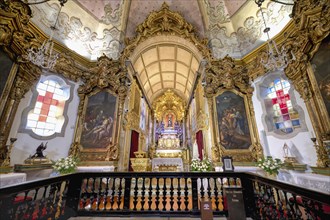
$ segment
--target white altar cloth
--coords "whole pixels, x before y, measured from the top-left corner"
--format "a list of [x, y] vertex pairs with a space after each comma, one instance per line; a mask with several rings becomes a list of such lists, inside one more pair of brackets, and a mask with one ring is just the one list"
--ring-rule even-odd
[[26, 173], [9, 173], [7, 174], [0, 174], [0, 187], [5, 187], [16, 184], [22, 183], [26, 181], [27, 175]]
[[77, 168], [77, 172], [111, 172], [115, 171], [115, 167], [113, 166], [78, 166]]
[[317, 174], [300, 172], [291, 170], [287, 170], [281, 169], [279, 172], [278, 176], [278, 180], [287, 182], [295, 185], [313, 190], [319, 191], [321, 192], [330, 194], [330, 177], [325, 175], [321, 175]]
[[152, 161], [152, 170], [157, 170], [154, 168], [161, 166], [161, 165], [166, 166], [177, 166], [180, 171], [183, 171], [183, 163], [182, 158], [153, 158]]
[[[296, 171], [292, 170], [281, 169], [280, 168], [278, 176], [277, 174], [277, 180], [283, 182], [295, 185], [299, 187], [309, 188], [308, 189], [330, 194], [330, 177], [328, 176], [316, 174], [305, 172]], [[234, 167], [234, 171], [239, 172], [251, 172], [265, 177], [265, 173], [261, 168], [257, 167], [248, 167], [236, 166]], [[222, 172], [222, 167], [215, 167], [215, 171], [220, 172]]]

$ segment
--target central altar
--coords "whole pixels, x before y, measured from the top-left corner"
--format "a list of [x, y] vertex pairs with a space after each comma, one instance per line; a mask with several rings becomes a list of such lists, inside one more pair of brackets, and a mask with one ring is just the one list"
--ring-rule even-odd
[[[163, 122], [160, 123], [160, 128], [158, 133], [157, 144], [155, 151], [154, 157], [152, 160], [152, 171], [169, 171], [174, 172], [178, 171], [179, 172], [183, 171], [183, 159], [182, 161], [183, 154], [183, 150], [181, 146], [182, 142], [180, 138], [180, 126], [178, 122], [175, 122], [174, 126], [172, 125], [170, 120], [165, 127]], [[172, 116], [166, 117], [172, 119]]]
[[183, 162], [182, 158], [183, 154], [181, 146], [181, 142], [179, 138], [178, 137], [178, 131], [172, 128], [167, 128], [163, 130], [162, 130], [160, 134], [159, 133], [158, 143], [156, 148], [154, 157], [152, 160], [152, 171], [159, 171], [182, 172], [183, 170]]
[[183, 123], [183, 119], [185, 112], [185, 105], [182, 101], [181, 98], [169, 90], [162, 95], [153, 105], [156, 119], [155, 130], [155, 141], [151, 151], [152, 166], [151, 167], [152, 171], [161, 171], [180, 172], [184, 171], [184, 165], [186, 161], [186, 150], [183, 146], [183, 139], [184, 134], [183, 129], [184, 125]]

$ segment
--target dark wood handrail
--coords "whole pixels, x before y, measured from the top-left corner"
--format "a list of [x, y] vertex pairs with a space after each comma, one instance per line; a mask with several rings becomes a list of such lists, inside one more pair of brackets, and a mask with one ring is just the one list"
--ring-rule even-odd
[[[74, 216], [109, 216], [148, 215], [185, 216], [198, 216], [200, 212], [199, 207], [199, 200], [205, 197], [211, 200], [214, 208], [214, 214], [219, 216], [228, 215], [224, 198], [223, 189], [226, 184], [240, 185], [243, 189], [246, 215], [256, 219], [263, 218], [269, 211], [260, 211], [262, 207], [273, 206], [270, 210], [280, 206], [279, 212], [286, 218], [289, 207], [292, 212], [297, 212], [302, 205], [310, 216], [329, 216], [322, 210], [330, 207], [329, 194], [324, 193], [266, 178], [256, 174], [241, 172], [231, 172], [227, 173], [219, 172], [156, 172], [80, 172], [11, 186], [0, 188], [0, 210], [8, 210], [8, 212], [1, 212], [0, 217], [6, 219], [14, 219], [14, 216], [35, 216], [50, 217], [54, 215], [62, 214], [67, 217]], [[274, 198], [282, 193], [286, 197], [284, 203], [279, 205], [266, 203], [261, 193]], [[51, 202], [58, 211], [48, 209]], [[173, 209], [173, 203], [180, 208]]]

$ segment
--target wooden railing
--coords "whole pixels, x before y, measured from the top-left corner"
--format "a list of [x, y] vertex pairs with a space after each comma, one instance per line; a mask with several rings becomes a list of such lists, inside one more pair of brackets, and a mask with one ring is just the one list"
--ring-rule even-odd
[[196, 173], [176, 173], [151, 172], [143, 173], [130, 173], [117, 172], [113, 173], [76, 173], [23, 184], [0, 189], [0, 219], [66, 219], [73, 216], [159, 216], [165, 217], [178, 216], [196, 217], [200, 216], [200, 210], [199, 201], [208, 199], [211, 203], [214, 216], [228, 216], [227, 205], [224, 189], [228, 187], [242, 188], [246, 215], [254, 219], [329, 219], [329, 195], [301, 188], [247, 173], [222, 173], [218, 172]]

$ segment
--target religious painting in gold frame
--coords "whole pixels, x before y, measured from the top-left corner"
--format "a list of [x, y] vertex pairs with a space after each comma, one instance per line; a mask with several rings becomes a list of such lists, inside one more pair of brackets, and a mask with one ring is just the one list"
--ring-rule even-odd
[[78, 141], [81, 147], [80, 157], [82, 161], [104, 161], [107, 155], [106, 153], [111, 146], [115, 145], [116, 135], [117, 118], [118, 104], [118, 98], [116, 94], [109, 90], [105, 89], [103, 90], [97, 90], [85, 96], [83, 109], [80, 122], [82, 123], [78, 125], [77, 134], [78, 138], [79, 137]]
[[3, 109], [4, 111], [5, 104], [8, 98], [12, 84], [13, 84], [17, 69], [17, 65], [14, 65], [14, 64], [6, 54], [1, 50], [0, 51], [0, 117], [2, 114]]
[[257, 145], [255, 135], [254, 123], [248, 111], [251, 109], [248, 96], [236, 90], [222, 89], [214, 97], [214, 112], [217, 140], [217, 144], [220, 148], [221, 156], [232, 156], [234, 162], [248, 162], [255, 161], [258, 155], [253, 155], [254, 149]]

